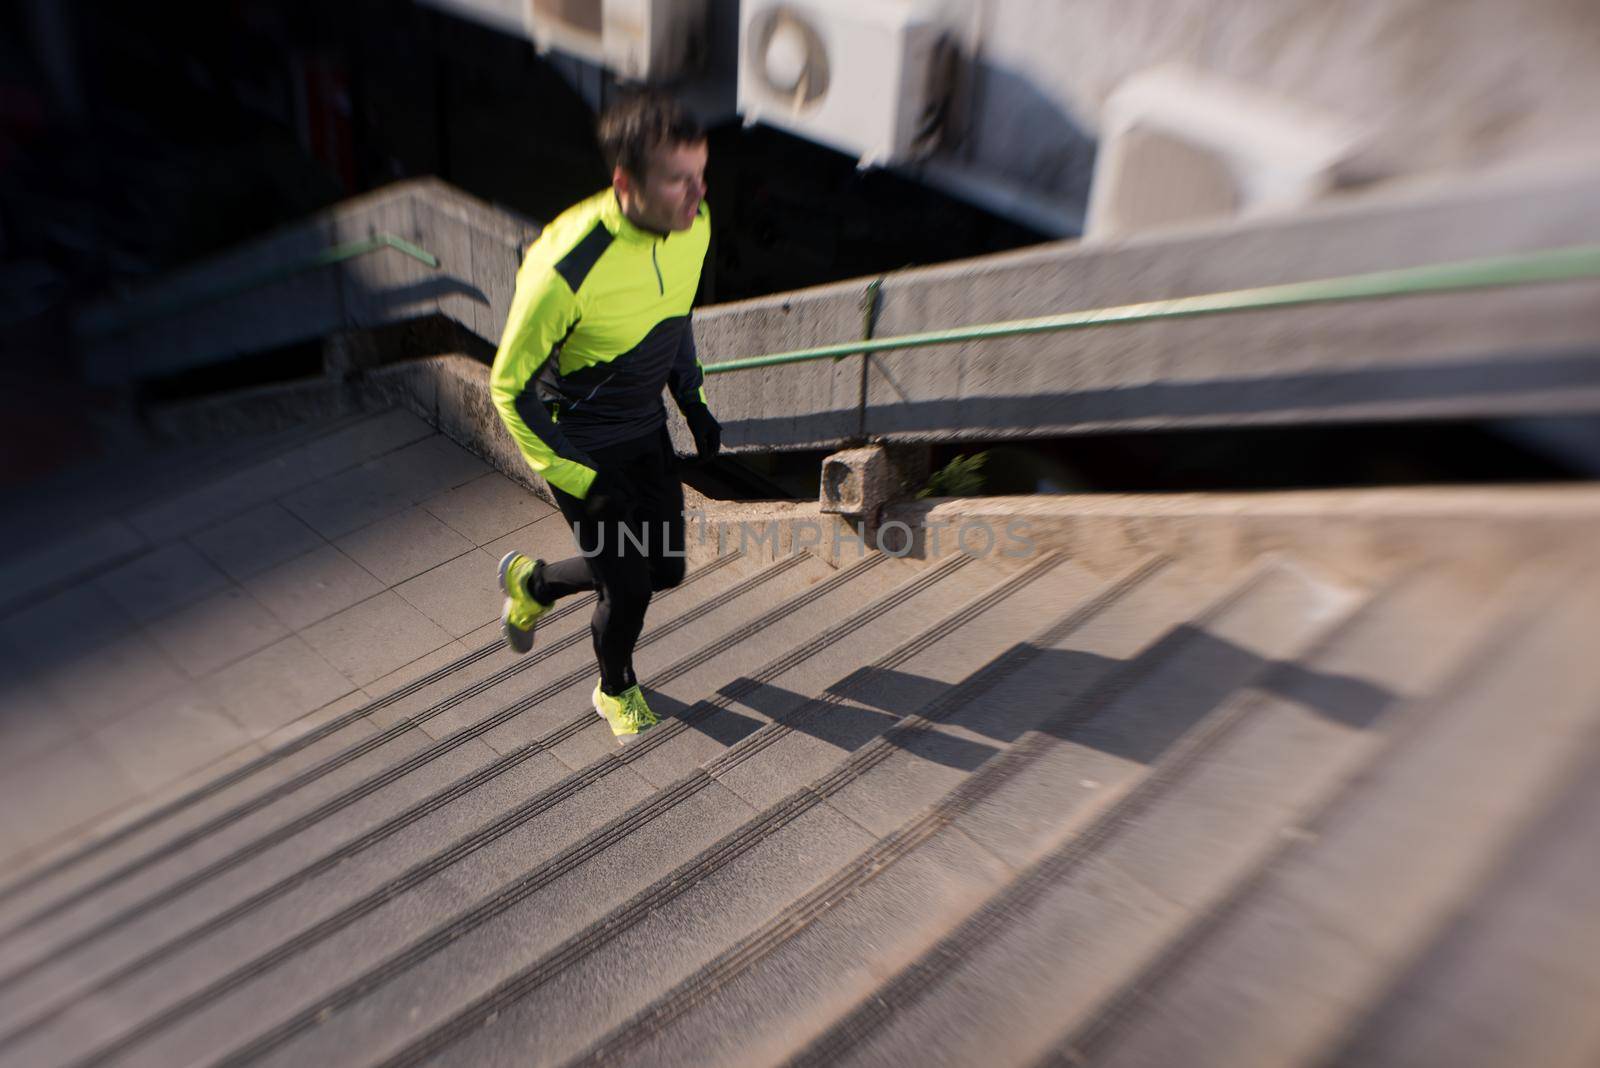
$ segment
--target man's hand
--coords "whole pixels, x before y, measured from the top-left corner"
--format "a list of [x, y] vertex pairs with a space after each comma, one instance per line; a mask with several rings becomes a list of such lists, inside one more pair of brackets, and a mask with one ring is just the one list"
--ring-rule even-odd
[[634, 486], [624, 477], [613, 471], [599, 469], [584, 499], [586, 513], [590, 519], [610, 518], [626, 516], [638, 502], [638, 495]]
[[720, 452], [722, 431], [720, 425], [704, 404], [692, 404], [684, 410], [684, 417], [695, 441], [698, 458], [703, 461], [711, 459]]

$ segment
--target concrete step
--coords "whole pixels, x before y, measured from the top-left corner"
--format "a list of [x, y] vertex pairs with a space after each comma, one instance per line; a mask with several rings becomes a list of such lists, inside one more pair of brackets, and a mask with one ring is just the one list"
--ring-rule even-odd
[[[852, 686], [829, 692], [816, 715], [765, 742], [760, 732], [706, 767], [716, 780], [751, 801], [785, 788], [824, 749], [840, 752], [845, 759], [829, 762], [813, 785], [802, 781], [800, 794], [823, 800], [830, 815], [840, 814], [832, 803], [857, 781], [884, 783], [873, 792], [904, 788], [922, 769], [965, 777], [1064, 701], [1096, 683], [1155, 642], [1159, 635], [1215, 595], [1220, 576], [1189, 575], [1159, 559], [1140, 564], [1078, 598], [1049, 598], [1043, 611], [1012, 598], [1001, 608], [969, 622], [947, 640], [920, 651], [888, 671], [855, 673]], [[741, 943], [642, 1010], [645, 1015], [698, 1001], [698, 979], [720, 987], [744, 960]], [[731, 1047], [738, 1063], [764, 1029], [759, 1014], [687, 1054], [697, 1063]], [[1001, 617], [1009, 617], [1000, 651], [972, 670], [967, 656], [947, 666], [946, 662], [981, 634], [1000, 630]], [[619, 999], [614, 1011], [591, 1021], [561, 1045], [569, 1051], [634, 1010], [640, 998]], [[927, 758], [915, 752], [919, 740], [932, 731], [951, 731], [965, 739], [962, 748]], [[923, 701], [887, 727], [852, 710], [898, 709], [895, 688]], [[875, 848], [856, 855], [843, 871], [877, 871]], [[601, 1044], [600, 1060], [625, 1059], [632, 1042]], [[545, 993], [540, 992], [512, 1012], [539, 1015]], [[786, 929], [793, 912], [779, 904], [768, 926]], [[813, 992], [800, 988], [782, 992], [780, 999], [791, 1004]], [[776, 812], [793, 802], [793, 794], [776, 798]], [[942, 684], [931, 687], [919, 681], [929, 671]], [[917, 812], [917, 800], [908, 800], [904, 814]], [[861, 825], [848, 823], [854, 841]], [[433, 1041], [453, 1037], [444, 1030]], [[812, 870], [813, 881], [827, 872]], [[727, 889], [737, 899], [745, 892]]]
[[[1446, 688], [1413, 713], [1414, 722], [1366, 773], [1315, 818], [1292, 826], [1294, 833], [1247, 882], [1209, 911], [1186, 939], [1139, 978], [1139, 997], [1126, 999], [1121, 1012], [1089, 1035], [1069, 1036], [1063, 1051], [1106, 1065], [1194, 1064], [1299, 1063], [1325, 1058], [1345, 1035], [1387, 1004], [1425, 1028], [1430, 1018], [1390, 999], [1396, 984], [1453, 916], [1483, 896], [1485, 881], [1594, 762], [1600, 667], [1593, 658], [1573, 657], [1571, 637], [1600, 629], [1600, 588], [1593, 575], [1563, 584], [1565, 596], [1532, 596], [1481, 646]], [[1456, 978], [1499, 985], [1498, 959], [1488, 971]], [[1562, 918], [1586, 922], [1591, 908]], [[1572, 992], [1567, 975], [1554, 981]]]
[[[1183, 928], [1190, 915], [1230, 887], [1256, 856], [1271, 848], [1287, 823], [1358, 768], [1380, 738], [1371, 727], [1464, 650], [1471, 626], [1452, 634], [1418, 628], [1441, 610], [1467, 603], [1458, 582], [1430, 581], [1426, 575], [1385, 591], [1299, 657], [1273, 665], [1249, 687], [1161, 749], [1148, 749], [1141, 729], [1126, 717], [1103, 717], [1067, 735], [1072, 744], [1037, 762], [1012, 788], [997, 790], [978, 814], [957, 824], [1023, 873], [815, 1039], [795, 1061], [810, 1064], [836, 1060], [875, 1063], [914, 1052], [929, 1063], [958, 1064], [984, 1041], [988, 1056], [1002, 1063], [1028, 1064], [1072, 1022], [1087, 1017]], [[1058, 809], [1071, 790], [1104, 795], [1092, 817], [1042, 857], [1024, 846], [1050, 840], [1042, 824], [1030, 843], [1007, 843], [1006, 813]], [[962, 1032], [941, 1017], [959, 1003], [965, 1019], [981, 1021]], [[1147, 767], [1131, 779], [1106, 757], [1130, 757]]]
[[[695, 770], [524, 877], [514, 898], [481, 911], [469, 929], [448, 933], [433, 950], [399, 970], [388, 972], [373, 998], [364, 997], [374, 982], [359, 980], [310, 1006], [248, 1049], [272, 1062], [342, 1060], [353, 1041], [370, 1050], [394, 1037], [394, 1004], [404, 1004], [399, 1018], [405, 1031], [427, 1024], [499, 972], [516, 964], [488, 965], [480, 959], [486, 947], [504, 945], [508, 930], [516, 930], [517, 957], [552, 945], [676, 864], [689, 862], [700, 848], [742, 823], [754, 810], [717, 784], [704, 768]], [[995, 573], [969, 560], [953, 560], [837, 626], [830, 657], [784, 655], [748, 678], [786, 693], [795, 692], [809, 665], [824, 658], [835, 666], [814, 692], [834, 693], [865, 677], [858, 669], [840, 680], [840, 659], [846, 669], [876, 652], [878, 668], [934, 655], [981, 664], [986, 652], [969, 646], [962, 620], [1002, 622], [1018, 607], [1032, 611], [1095, 587], [1095, 580], [1052, 559], [996, 582]], [[432, 991], [442, 973], [458, 977], [447, 996], [417, 992], [419, 987]], [[336, 1004], [332, 1029], [317, 1025], [317, 1016]], [[711, 707], [728, 702], [726, 693], [703, 703]], [[346, 1004], [353, 991], [359, 1003]], [[896, 600], [892, 613], [882, 609]]]
[[[541, 626], [535, 651], [518, 658], [498, 642], [489, 642], [401, 687], [314, 728], [253, 761], [171, 801], [10, 889], [0, 904], [0, 945], [17, 929], [71, 909], [79, 901], [144, 870], [235, 821], [241, 820], [418, 727], [435, 740], [444, 734], [434, 721], [445, 713], [477, 699], [492, 688], [528, 671], [542, 671], [552, 655], [586, 644], [593, 597], [589, 594], [562, 603]], [[679, 615], [698, 608], [752, 578], [752, 562], [732, 554], [691, 572], [680, 587], [658, 594], [657, 608]]]
[[[1032, 665], [935, 729], [920, 728], [899, 741], [883, 763], [831, 797], [828, 803], [881, 837], [871, 849], [576, 1057], [579, 1063], [769, 1063], [798, 1048], [1005, 883], [1021, 859], [1088, 819], [1141, 777], [1144, 766], [1196, 722], [1204, 722], [1240, 685], [1260, 676], [1273, 658], [1336, 618], [1351, 597], [1295, 573], [1259, 573], [1208, 607], [1157, 580], [1107, 613], [1037, 637]], [[949, 771], [971, 738], [993, 731], [995, 704], [1035, 710], [1010, 736], [1022, 739], [969, 777]], [[1137, 759], [1130, 744], [1109, 762], [1073, 740], [1103, 721], [1152, 751]], [[1094, 769], [1061, 768], [1057, 748], [1099, 760]], [[1130, 645], [1112, 658], [1084, 646], [1108, 635]], [[1027, 806], [1052, 791], [1064, 794], [1049, 813], [1030, 811]], [[1084, 790], [1084, 770], [1106, 777], [1098, 791]], [[1125, 782], [1098, 765], [1119, 764]], [[1051, 780], [1064, 773], [1073, 776], [1061, 791]], [[1225, 655], [1226, 648], [1256, 651], [1252, 656]], [[1160, 613], [1187, 607], [1176, 620]], [[1139, 710], [1160, 708], [1154, 721]]]
[[1534, 821], [1517, 835], [1518, 841], [1479, 891], [1385, 989], [1368, 1014], [1322, 1063], [1333, 1065], [1448, 1065], [1471, 1068], [1511, 1065], [1574, 1068], [1600, 1063], [1600, 988], [1592, 964], [1600, 958], [1600, 923], [1595, 922], [1593, 903], [1600, 870], [1600, 754], [1591, 737], [1588, 762]]
[[[910, 946], [919, 947], [1002, 883], [1010, 869], [950, 824], [962, 811], [957, 790], [974, 775], [991, 777], [1006, 761], [982, 760], [1070, 708], [1093, 708], [1153, 675], [1165, 660], [1183, 650], [1185, 628], [1230, 605], [1233, 595], [1222, 572], [1195, 572], [1157, 560], [1136, 566], [1102, 593], [1029, 634], [994, 664], [856, 752], [839, 769], [860, 779], [830, 797], [829, 805], [846, 810], [883, 837], [850, 865], [590, 1047], [580, 1059], [586, 1063], [762, 1063], [791, 1048], [866, 992], [897, 957], [892, 932], [905, 924]], [[1216, 694], [1193, 695], [1201, 711]], [[871, 945], [872, 960], [862, 960], [862, 945]], [[890, 894], [857, 905], [856, 897]], [[918, 818], [901, 824], [907, 811]]]
[[[368, 725], [354, 743], [344, 731], [327, 739], [347, 745], [266, 790], [213, 814], [207, 821], [126, 864], [122, 879], [105, 878], [35, 926], [22, 928], [3, 945], [8, 970], [0, 982], [6, 1007], [0, 1018], [31, 1015], [38, 1007], [138, 958], [152, 946], [255, 898], [314, 863], [337, 863], [343, 850], [362, 838], [371, 846], [405, 823], [396, 817], [438, 790], [451, 788], [476, 775], [488, 780], [515, 766], [520, 776], [555, 778], [569, 770], [539, 754], [501, 755], [477, 740], [491, 720], [530, 714], [542, 694], [592, 683], [594, 668], [585, 599], [559, 623], [563, 629], [527, 658], [501, 652], [463, 668], [468, 686], [449, 676], [404, 698], [398, 711], [442, 692], [445, 696], [380, 730]], [[795, 557], [782, 561], [739, 583], [737, 569], [719, 568], [663, 597], [662, 609], [678, 608], [643, 636], [637, 665], [646, 672], [663, 666], [671, 643], [694, 629], [741, 625], [770, 611], [762, 598], [782, 596], [834, 572], [815, 557]], [[425, 728], [462, 711], [472, 715], [459, 729], [436, 740]], [[528, 693], [528, 674], [554, 673], [555, 681]]]
[[[119, 1033], [156, 1039], [153, 1061], [166, 1063], [175, 1044], [206, 1034], [212, 1044], [234, 1037], [252, 1021], [263, 1019], [270, 1002], [296, 1003], [359, 966], [371, 963], [461, 909], [462, 903], [492, 892], [536, 859], [559, 850], [650, 792], [649, 784], [629, 771], [612, 741], [603, 767], [568, 777], [505, 813], [507, 800], [526, 798], [527, 785], [507, 796], [485, 789], [437, 811], [451, 829], [491, 820], [440, 854], [439, 836], [408, 829], [405, 838], [350, 864], [331, 866], [313, 883], [297, 885], [218, 939], [187, 945], [166, 961], [77, 1002], [4, 1051], [62, 1058]], [[818, 581], [754, 619], [728, 619], [723, 637], [651, 677], [654, 691], [678, 700], [719, 687], [746, 667], [753, 653], [804, 648], [817, 633], [832, 633], [831, 643], [810, 643], [813, 656], [851, 635], [860, 618], [836, 619], [839, 613], [866, 599], [870, 606], [857, 616], [872, 619], [880, 603], [914, 614], [904, 590], [930, 597], [944, 581], [963, 572], [965, 560], [932, 571], [878, 556]], [[579, 735], [595, 717], [588, 705], [592, 669], [557, 695], [543, 699], [535, 710], [556, 725], [527, 749], [556, 763], [561, 744]], [[805, 661], [791, 654], [759, 677], [774, 679]], [[821, 561], [809, 558], [789, 571], [798, 577], [814, 566], [831, 573]], [[604, 789], [581, 789], [604, 778]]]
[[[548, 1063], [577, 1052], [611, 1026], [622, 1022], [640, 1001], [668, 989], [873, 846], [879, 831], [852, 813], [873, 807], [881, 813], [876, 822], [897, 826], [922, 806], [915, 790], [895, 789], [908, 780], [894, 763], [868, 757], [864, 767], [831, 774], [770, 806], [617, 910], [567, 940], [396, 1053], [399, 1064], [438, 1059], [442, 1063]], [[609, 997], [592, 997], [592, 991], [605, 989], [622, 966], [630, 978]]]

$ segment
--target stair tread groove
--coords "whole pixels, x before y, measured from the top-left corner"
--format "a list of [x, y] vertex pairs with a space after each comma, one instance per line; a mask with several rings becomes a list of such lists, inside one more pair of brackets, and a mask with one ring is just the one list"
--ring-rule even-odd
[[[1091, 1049], [1107, 1063], [1145, 1063], [1141, 1057], [1179, 1041], [1184, 1049], [1206, 1049], [1206, 1063], [1225, 1063], [1233, 1052], [1296, 1059], [1293, 1050], [1314, 1051], [1388, 974], [1388, 965], [1441, 914], [1474, 888], [1511, 830], [1541, 802], [1542, 789], [1495, 791], [1509, 803], [1478, 807], [1469, 822], [1450, 803], [1477, 796], [1483, 773], [1492, 766], [1497, 785], [1541, 782], [1582, 757], [1582, 739], [1595, 729], [1594, 666], [1561, 654], [1571, 628], [1600, 625], [1591, 581], [1550, 608], [1540, 601], [1501, 614], [1494, 631], [1440, 690], [1420, 700], [1397, 741], [1339, 798], [1163, 956], [1116, 1016], [1067, 1044]], [[1269, 986], [1284, 1015], [1237, 1028], [1238, 1013], [1252, 1010]], [[1498, 713], [1510, 699], [1529, 712], [1513, 721]], [[1272, 978], [1291, 965], [1300, 979], [1288, 985]], [[1239, 975], [1239, 982], [1216, 982], [1217, 975]], [[1523, 731], [1531, 719], [1542, 728]]]
[[[818, 583], [804, 593], [797, 596], [791, 604], [803, 601], [815, 602], [819, 605], [827, 604], [830, 593], [842, 587], [846, 587], [853, 581], [860, 581], [861, 576], [872, 572], [882, 558], [868, 558], [861, 565], [836, 574], [827, 580]], [[225, 992], [219, 985], [208, 991], [200, 991], [187, 1001], [195, 1005], [215, 999]], [[795, 614], [789, 610], [790, 606], [780, 605], [763, 617], [775, 622], [791, 617]], [[932, 571], [916, 576], [900, 585], [907, 587], [924, 588], [928, 586]], [[260, 958], [260, 963], [264, 967], [279, 959], [279, 951], [283, 951], [288, 956], [292, 956], [293, 945], [289, 945], [287, 949], [280, 947], [269, 957]], [[667, 725], [648, 734], [632, 747], [621, 753], [637, 752], [638, 748], [654, 736], [662, 732]], [[835, 626], [831, 629], [836, 632], [836, 639], [846, 637], [850, 630], [849, 620]], [[240, 982], [247, 981], [257, 969], [246, 966], [237, 973]], [[942, 575], [958, 570], [963, 562], [953, 561], [950, 565], [936, 570]], [[161, 1015], [175, 1020], [181, 1013], [184, 1003], [180, 1003], [171, 1010]], [[796, 658], [790, 653], [780, 658], [775, 667], [778, 671]], [[702, 652], [693, 654], [679, 663], [692, 664], [703, 658]], [[895, 596], [892, 589], [889, 594], [879, 597], [882, 601], [893, 603]], [[612, 761], [612, 768], [626, 767], [626, 762], [621, 759]], [[719, 646], [738, 643], [719, 642], [712, 644]], [[593, 718], [592, 713], [587, 713], [582, 722]], [[566, 726], [570, 727], [576, 725], [580, 720], [574, 720]], [[160, 1017], [150, 1022], [152, 1026], [159, 1022]], [[872, 610], [870, 606], [862, 611], [867, 614]], [[571, 787], [574, 783], [568, 782], [566, 786]], [[317, 932], [317, 928], [312, 928], [311, 933]], [[896, 572], [892, 571], [888, 573], [892, 577]], [[569, 794], [576, 790], [565, 790]], [[349, 921], [350, 916], [344, 918]]]
[[[346, 713], [244, 765], [165, 804], [31, 876], [0, 894], [0, 900], [38, 888], [42, 883], [121, 844], [128, 839], [253, 778], [373, 714], [482, 661], [499, 647], [491, 642], [432, 672]], [[50, 903], [6, 924], [0, 932], [0, 942], [10, 938], [16, 932], [69, 906], [75, 901], [138, 870], [137, 864], [167, 849], [185, 848], [167, 843], [144, 853], [68, 892], [49, 895]], [[409, 729], [397, 723], [380, 739], [367, 738], [268, 790], [262, 797], [280, 797], [320, 774], [325, 774]], [[533, 667], [552, 651], [542, 647], [531, 657], [495, 671], [490, 679], [477, 681], [461, 693], [454, 693], [438, 704], [455, 703]], [[707, 576], [714, 575], [739, 558], [732, 554], [692, 573], [678, 589], [660, 594], [661, 600]], [[594, 600], [590, 595], [557, 609], [554, 620], [573, 619]], [[229, 810], [247, 814], [252, 804], [266, 804], [258, 796]], [[187, 844], [202, 832], [201, 828], [182, 832], [176, 841]], [[582, 632], [575, 631], [560, 649], [575, 645]], [[429, 717], [412, 718], [418, 726]], [[218, 823], [212, 818], [202, 828]]]

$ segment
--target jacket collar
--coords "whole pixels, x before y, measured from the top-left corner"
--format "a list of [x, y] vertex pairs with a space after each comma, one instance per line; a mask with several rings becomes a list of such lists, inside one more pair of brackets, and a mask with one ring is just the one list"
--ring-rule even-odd
[[611, 189], [605, 195], [602, 202], [601, 217], [608, 230], [619, 239], [637, 243], [649, 244], [664, 239], [667, 235], [640, 228], [627, 218], [621, 208], [615, 189]]

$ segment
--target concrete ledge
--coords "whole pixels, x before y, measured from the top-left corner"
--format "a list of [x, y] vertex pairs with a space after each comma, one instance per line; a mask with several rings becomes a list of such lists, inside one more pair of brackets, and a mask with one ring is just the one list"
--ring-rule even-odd
[[[888, 504], [865, 524], [867, 540], [901, 537], [897, 522], [916, 534], [911, 552], [918, 556], [960, 550], [959, 540], [933, 545], [921, 533], [932, 527], [978, 521], [994, 524], [997, 541], [1010, 521], [1025, 520], [1047, 547], [1115, 569], [1132, 554], [1154, 551], [1231, 563], [1273, 549], [1314, 548], [1319, 558], [1347, 560], [1358, 577], [1388, 558], [1476, 552], [1495, 556], [1514, 543], [1520, 553], [1560, 551], [1575, 537], [1600, 544], [1600, 486], [1492, 487], [1205, 494], [1113, 494], [945, 499]], [[488, 368], [471, 357], [452, 355], [402, 362], [345, 383], [320, 380], [255, 390], [163, 411], [159, 424], [169, 435], [191, 439], [282, 429], [317, 419], [404, 406], [519, 484], [549, 502], [549, 488], [528, 468], [501, 425], [488, 395]], [[818, 502], [714, 503], [688, 490], [688, 507], [729, 532], [698, 539], [690, 557], [732, 551], [735, 546], [773, 558], [816, 536], [816, 543], [801, 546], [833, 561], [863, 533], [860, 518], [826, 513]], [[679, 449], [687, 456], [693, 447], [683, 434]], [[761, 524], [777, 524], [771, 536]], [[739, 523], [755, 524], [742, 534]]]
[[[1111, 575], [1152, 554], [1169, 556], [1197, 568], [1233, 568], [1271, 551], [1302, 554], [1350, 581], [1369, 582], [1403, 567], [1434, 561], [1469, 562], [1471, 567], [1499, 571], [1554, 557], [1593, 560], [1600, 541], [1600, 486], [1432, 488], [1262, 493], [1040, 496], [927, 500], [888, 506], [872, 542], [897, 555], [930, 560], [965, 551], [1005, 568], [1020, 566], [1044, 552], [1061, 552], [1091, 570]], [[689, 549], [692, 562], [739, 550], [765, 560], [807, 550], [837, 565], [856, 558], [859, 526], [808, 501], [712, 506], [690, 525]]]

